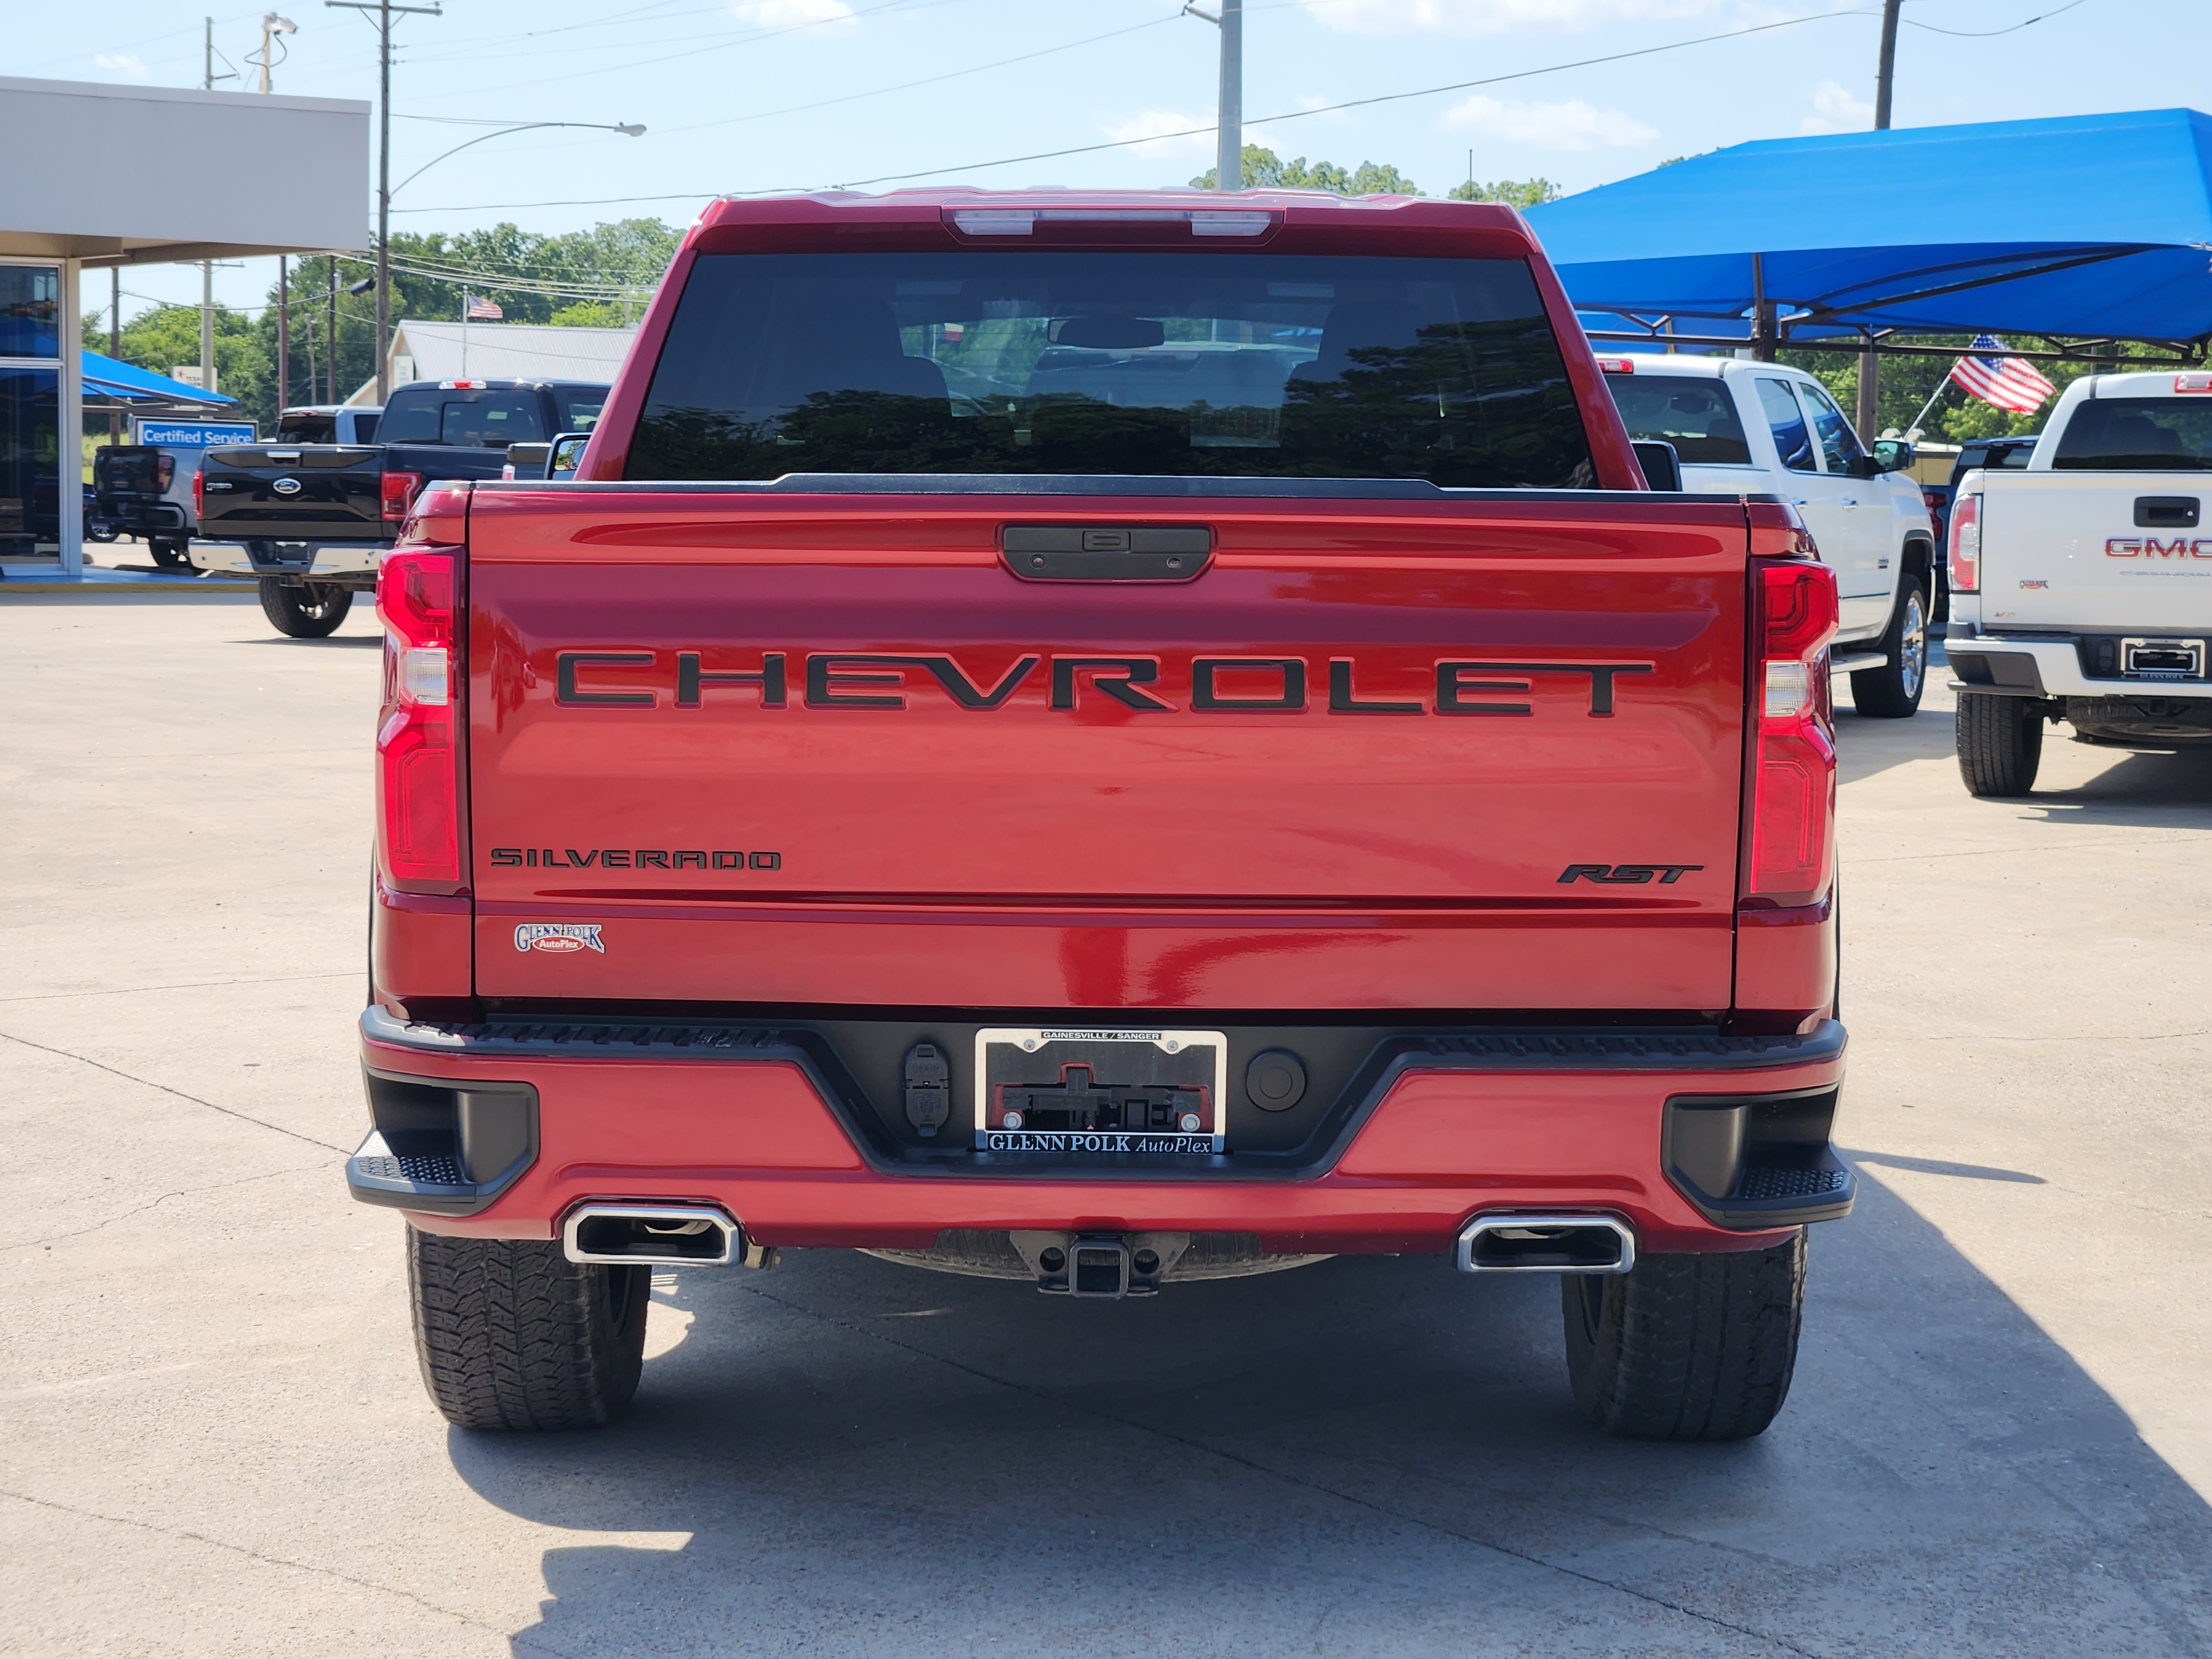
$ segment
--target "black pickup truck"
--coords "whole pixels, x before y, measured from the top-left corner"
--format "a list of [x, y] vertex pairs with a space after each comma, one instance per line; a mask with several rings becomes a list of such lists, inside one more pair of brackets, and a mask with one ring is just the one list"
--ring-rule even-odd
[[471, 380], [413, 382], [392, 392], [374, 445], [259, 444], [210, 450], [194, 483], [200, 543], [234, 543], [238, 550], [226, 559], [210, 547], [200, 556], [203, 565], [258, 577], [264, 611], [278, 631], [294, 637], [322, 637], [334, 631], [349, 612], [354, 593], [373, 592], [381, 554], [393, 541], [414, 499], [427, 484], [443, 480], [493, 480], [501, 477], [512, 442], [545, 443], [558, 434], [591, 429], [610, 391], [605, 384]]

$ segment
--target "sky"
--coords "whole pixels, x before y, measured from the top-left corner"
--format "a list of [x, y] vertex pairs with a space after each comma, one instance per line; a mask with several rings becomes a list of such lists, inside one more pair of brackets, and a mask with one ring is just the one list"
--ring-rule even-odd
[[[509, 221], [545, 233], [636, 215], [684, 224], [716, 192], [951, 185], [1182, 185], [1212, 164], [1212, 135], [1168, 136], [1212, 125], [1218, 71], [1217, 28], [1162, 0], [445, 0], [441, 16], [410, 15], [395, 27], [392, 111], [393, 228], [459, 231]], [[1881, 0], [1247, 0], [1244, 27], [1246, 137], [1289, 157], [1393, 163], [1431, 195], [1466, 179], [1548, 177], [1571, 192], [1636, 174], [1668, 158], [1761, 138], [1871, 126]], [[1905, 127], [2196, 104], [2212, 26], [2205, 0], [1905, 0], [1898, 48], [1893, 125]], [[41, 5], [4, 0], [8, 76], [173, 86], [202, 84], [205, 0]], [[306, 0], [279, 0], [298, 27], [272, 53], [278, 94], [374, 100], [375, 33], [361, 14]], [[215, 16], [217, 86], [255, 90], [262, 6]], [[124, 316], [161, 301], [198, 302], [199, 270], [170, 265], [126, 273]], [[218, 270], [217, 296], [258, 307], [275, 278], [272, 258]], [[1899, 179], [1936, 216], [1969, 179]], [[508, 123], [587, 124], [490, 137], [448, 158], [443, 153]], [[241, 187], [228, 162], [209, 188]], [[107, 283], [93, 275], [87, 303], [104, 303]], [[641, 137], [605, 130], [641, 122]]]

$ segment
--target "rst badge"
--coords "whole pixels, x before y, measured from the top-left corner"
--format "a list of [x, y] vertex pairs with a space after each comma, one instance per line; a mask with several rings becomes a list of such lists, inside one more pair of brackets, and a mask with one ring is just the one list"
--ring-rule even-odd
[[562, 954], [586, 951], [605, 954], [605, 947], [601, 939], [602, 924], [524, 923], [515, 927], [514, 944], [517, 951]]

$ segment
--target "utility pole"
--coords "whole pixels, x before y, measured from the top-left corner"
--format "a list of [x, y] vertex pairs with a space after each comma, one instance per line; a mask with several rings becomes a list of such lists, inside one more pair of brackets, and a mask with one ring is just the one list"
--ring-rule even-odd
[[[119, 266], [111, 266], [111, 307], [108, 355], [112, 360], [120, 361], [119, 341], [120, 328], [119, 320]], [[111, 408], [108, 415], [110, 446], [120, 444], [122, 417], [119, 410]]]
[[[289, 399], [289, 258], [280, 253], [277, 348], [278, 411]], [[264, 95], [271, 94], [272, 45], [276, 33], [296, 33], [296, 26], [276, 12], [265, 12], [261, 21], [261, 43], [258, 58], [258, 91]]]
[[325, 0], [325, 7], [353, 9], [376, 15], [380, 36], [380, 83], [378, 205], [375, 289], [376, 299], [375, 378], [377, 399], [380, 405], [388, 401], [390, 325], [388, 252], [390, 183], [389, 172], [391, 33], [393, 13], [442, 16], [440, 6], [394, 5], [388, 0]]
[[327, 300], [327, 322], [325, 348], [327, 359], [327, 401], [333, 404], [338, 404], [338, 380], [337, 291], [337, 255], [327, 255], [326, 268], [328, 280]]
[[[1884, 0], [1874, 121], [1875, 131], [1889, 131], [1892, 122], [1894, 59], [1901, 0]], [[1870, 443], [1877, 430], [1879, 391], [1879, 359], [1870, 340], [1862, 354], [1856, 404], [1857, 425], [1861, 436]]]
[[[212, 288], [212, 261], [203, 261], [203, 296], [200, 331], [200, 383], [203, 392], [215, 391], [214, 321]], [[204, 18], [204, 89], [212, 90], [217, 79], [235, 79], [235, 74], [216, 75], [213, 66], [216, 56], [213, 43], [213, 17]]]
[[1218, 113], [1218, 149], [1217, 188], [1224, 191], [1242, 189], [1242, 0], [1219, 0], [1220, 59]]

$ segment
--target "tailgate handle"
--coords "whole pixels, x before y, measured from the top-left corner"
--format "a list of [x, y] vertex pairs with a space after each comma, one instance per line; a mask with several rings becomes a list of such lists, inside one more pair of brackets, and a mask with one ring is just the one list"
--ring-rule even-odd
[[2172, 496], [2142, 496], [2134, 500], [2134, 525], [2138, 527], [2158, 528], [2196, 527], [2200, 522], [2200, 505], [2198, 498]]
[[1035, 580], [1184, 582], [1201, 574], [1210, 561], [1213, 534], [1207, 526], [1049, 525], [1006, 525], [1000, 533], [1001, 555], [1008, 569], [1022, 579]]

